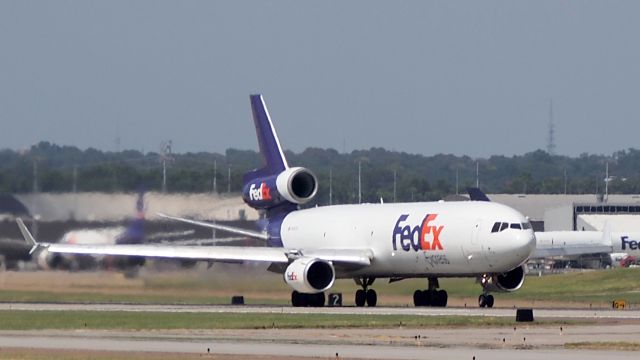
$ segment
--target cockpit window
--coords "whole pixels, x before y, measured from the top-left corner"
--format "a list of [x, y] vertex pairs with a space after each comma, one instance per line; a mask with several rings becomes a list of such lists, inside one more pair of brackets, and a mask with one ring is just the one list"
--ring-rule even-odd
[[526, 230], [531, 229], [531, 225], [529, 222], [523, 223], [515, 223], [499, 222], [495, 222], [491, 230], [492, 233], [495, 233], [503, 231], [509, 228], [514, 229], [520, 230], [522, 229]]

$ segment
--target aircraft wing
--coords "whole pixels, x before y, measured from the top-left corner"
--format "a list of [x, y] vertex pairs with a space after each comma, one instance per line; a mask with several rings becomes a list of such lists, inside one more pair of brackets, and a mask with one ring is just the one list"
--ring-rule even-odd
[[247, 237], [231, 237], [229, 238], [208, 238], [198, 239], [176, 240], [172, 240], [152, 241], [149, 243], [159, 244], [170, 245], [174, 245], [205, 246], [214, 246], [219, 244], [223, 244], [227, 243], [245, 241]]
[[552, 257], [571, 256], [575, 256], [588, 254], [607, 253], [611, 253], [612, 251], [611, 246], [602, 245], [600, 246], [570, 246], [553, 248], [541, 249], [536, 249], [530, 259], [539, 259]]
[[66, 244], [37, 244], [50, 252], [95, 255], [134, 256], [174, 259], [183, 259], [226, 262], [240, 262], [249, 261], [279, 263], [287, 263], [292, 259], [303, 256], [316, 258], [341, 264], [355, 266], [369, 266], [373, 256], [371, 250], [351, 249], [316, 249], [307, 251], [270, 247], [207, 246], [167, 245], [148, 244], [134, 245], [125, 244], [105, 245]]
[[161, 213], [157, 213], [158, 216], [169, 219], [183, 222], [195, 225], [207, 227], [222, 231], [228, 232], [241, 235], [266, 241], [268, 237], [266, 233], [254, 231], [212, 223], [177, 217], [172, 216]]
[[33, 249], [39, 247], [46, 248], [49, 252], [94, 255], [133, 256], [174, 259], [183, 259], [226, 262], [240, 262], [249, 261], [279, 263], [287, 263], [294, 259], [301, 257], [312, 257], [344, 265], [357, 266], [369, 266], [373, 257], [373, 252], [368, 249], [315, 249], [306, 251], [302, 249], [292, 249], [273, 247], [208, 246], [171, 245], [153, 244], [116, 244], [112, 245], [39, 243], [35, 240], [20, 218], [16, 220], [23, 236], [27, 242], [33, 245]]
[[564, 256], [572, 256], [601, 253], [612, 253], [611, 241], [606, 239], [607, 233], [598, 231], [550, 231], [548, 232], [536, 232], [536, 249], [531, 257], [533, 259]]
[[285, 249], [281, 248], [261, 247], [204, 246], [187, 246], [189, 245], [177, 246], [151, 244], [131, 245], [125, 244], [105, 245], [63, 244], [54, 244], [40, 244], [40, 246], [47, 248], [49, 252], [97, 255], [132, 256], [179, 259], [204, 260], [226, 262], [258, 261], [282, 263], [287, 263], [289, 260]]

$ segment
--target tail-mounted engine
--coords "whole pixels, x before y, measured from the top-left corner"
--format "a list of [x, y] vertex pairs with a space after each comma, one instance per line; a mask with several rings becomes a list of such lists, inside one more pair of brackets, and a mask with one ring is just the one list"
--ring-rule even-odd
[[246, 183], [243, 190], [243, 200], [250, 206], [257, 209], [266, 209], [274, 207], [283, 203], [288, 202], [299, 205], [309, 202], [316, 195], [318, 188], [318, 184], [316, 176], [308, 169], [300, 167], [288, 168], [279, 174], [261, 178], [257, 178], [252, 181]]
[[524, 284], [525, 273], [524, 264], [506, 273], [483, 277], [479, 280], [485, 290], [493, 292], [512, 292], [517, 290]]
[[314, 258], [307, 258], [303, 257], [295, 260], [286, 268], [284, 275], [285, 282], [295, 290], [301, 293], [317, 293], [322, 292], [328, 289], [333, 285], [335, 278], [335, 271], [331, 263], [326, 261]]

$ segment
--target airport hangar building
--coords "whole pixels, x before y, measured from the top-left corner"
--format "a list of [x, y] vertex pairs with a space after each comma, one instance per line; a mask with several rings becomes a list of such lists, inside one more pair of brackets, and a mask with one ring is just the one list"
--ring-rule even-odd
[[636, 194], [621, 195], [617, 194], [606, 197], [589, 194], [584, 195], [562, 194], [555, 195], [547, 194], [491, 194], [487, 196], [493, 201], [512, 207], [530, 218], [535, 231], [545, 231], [594, 230], [601, 231], [607, 222], [612, 231], [640, 231], [640, 195]]

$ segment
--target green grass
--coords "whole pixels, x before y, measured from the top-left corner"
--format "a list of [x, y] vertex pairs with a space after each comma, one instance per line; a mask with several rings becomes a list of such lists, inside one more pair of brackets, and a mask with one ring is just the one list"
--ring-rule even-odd
[[[497, 303], [510, 300], [553, 301], [568, 303], [597, 304], [604, 304], [608, 305], [615, 299], [625, 299], [631, 304], [640, 305], [640, 269], [606, 269], [608, 270], [587, 271], [545, 275], [540, 277], [533, 275], [527, 276], [521, 289], [512, 293], [494, 293]], [[440, 279], [440, 286], [447, 290], [450, 298], [475, 298], [481, 293], [481, 289], [474, 279]], [[412, 283], [398, 284], [394, 291], [390, 285], [387, 289], [410, 297], [415, 289], [415, 280], [411, 280]]]
[[[183, 294], [146, 294], [142, 290], [140, 294], [106, 294], [100, 293], [66, 292], [62, 293], [46, 291], [28, 291], [2, 290], [0, 293], [0, 302], [39, 302], [74, 303], [124, 303], [147, 304], [182, 304], [195, 305], [226, 304], [230, 304], [230, 297], [224, 296], [194, 295], [190, 294], [187, 289]], [[263, 304], [261, 305], [276, 304], [286, 304], [283, 300], [268, 298], [253, 297], [245, 299], [246, 304], [250, 305]]]
[[[183, 329], [247, 329], [280, 328], [385, 328], [403, 327], [416, 328], [437, 326], [462, 327], [506, 326], [515, 324], [515, 318], [490, 317], [478, 316], [474, 317], [460, 316], [423, 316], [320, 314], [250, 314], [228, 313], [172, 313], [148, 312], [49, 311], [0, 311], [0, 330], [70, 329], [118, 329], [122, 330]], [[566, 324], [566, 322], [539, 321], [535, 324]]]
[[551, 275], [541, 277], [531, 276], [526, 279], [523, 287], [519, 291], [508, 295], [514, 298], [537, 300], [549, 300], [590, 303], [604, 302], [608, 303], [615, 299], [624, 299], [633, 304], [640, 304], [640, 269], [609, 269], [611, 270], [589, 271]]
[[604, 350], [627, 351], [640, 351], [640, 342], [616, 342], [610, 341], [612, 342], [583, 342], [567, 343], [563, 346], [567, 349], [594, 350]]
[[37, 349], [33, 348], [5, 348], [0, 348], [0, 359], [5, 360], [88, 360], [112, 360], [117, 359], [140, 360], [168, 360], [181, 359], [185, 360], [218, 359], [232, 359], [245, 360], [249, 358], [254, 359], [264, 359], [260, 356], [224, 355], [217, 356], [213, 355], [204, 356], [202, 354], [147, 352], [104, 351], [88, 350]]
[[[71, 279], [63, 288], [31, 286], [27, 288], [23, 286], [18, 289], [6, 288], [0, 290], [0, 302], [69, 302], [94, 303], [188, 304], [228, 304], [232, 294], [244, 295], [247, 304], [288, 304], [291, 290], [277, 274], [266, 274], [258, 269], [245, 269], [235, 265], [235, 272], [225, 271], [216, 271], [216, 267], [207, 272], [146, 274], [143, 278], [127, 282], [117, 281], [100, 283], [95, 285], [75, 283]], [[614, 269], [608, 270], [578, 272], [541, 276], [528, 276], [522, 288], [514, 293], [495, 293], [497, 306], [510, 306], [519, 301], [534, 307], [536, 301], [546, 301], [570, 303], [580, 306], [608, 307], [613, 299], [626, 299], [631, 306], [637, 307], [640, 303], [640, 269]], [[413, 291], [426, 288], [426, 279], [410, 279], [390, 284], [384, 279], [378, 279], [372, 287], [378, 292], [380, 305], [411, 306]], [[446, 289], [452, 302], [456, 299], [462, 299], [471, 306], [475, 306], [475, 300], [482, 290], [475, 280], [470, 278], [454, 279], [442, 278], [440, 282], [441, 288]], [[351, 279], [338, 280], [330, 292], [343, 292], [344, 305], [352, 305], [357, 287]], [[65, 279], [67, 275], [72, 279], [75, 274], [60, 274], [58, 278]], [[106, 291], [100, 286], [110, 286]]]

